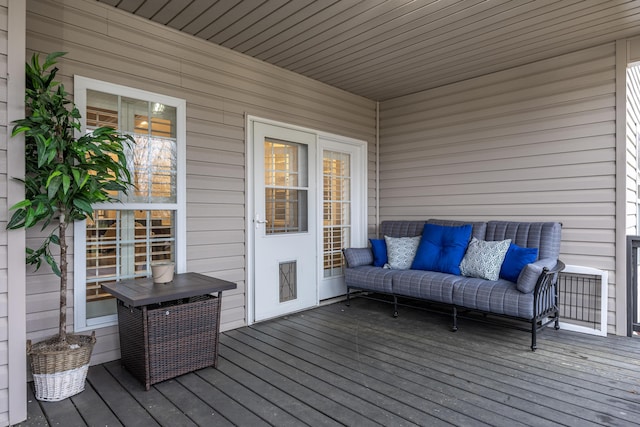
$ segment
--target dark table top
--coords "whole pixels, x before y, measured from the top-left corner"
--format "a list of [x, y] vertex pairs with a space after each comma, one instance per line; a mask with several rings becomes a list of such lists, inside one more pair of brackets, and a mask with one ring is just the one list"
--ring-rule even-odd
[[141, 306], [168, 301], [219, 292], [234, 289], [237, 287], [236, 283], [231, 282], [196, 273], [182, 273], [180, 274], [175, 274], [172, 282], [161, 284], [154, 284], [152, 277], [144, 278], [123, 280], [118, 282], [107, 284], [102, 284], [103, 289], [130, 306]]

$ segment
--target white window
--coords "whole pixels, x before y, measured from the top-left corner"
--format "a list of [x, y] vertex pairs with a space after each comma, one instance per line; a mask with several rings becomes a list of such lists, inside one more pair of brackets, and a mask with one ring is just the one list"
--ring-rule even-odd
[[184, 100], [86, 78], [74, 76], [74, 100], [82, 117], [83, 133], [99, 127], [109, 126], [132, 136], [135, 142], [127, 151], [128, 166], [135, 185], [127, 194], [113, 194], [120, 202], [94, 205], [94, 218], [75, 223], [74, 231], [74, 330], [79, 331], [115, 324], [117, 320], [115, 299], [101, 289], [101, 284], [119, 280], [150, 276], [151, 262], [170, 260], [176, 262], [176, 272], [184, 272], [186, 268], [186, 235], [185, 224], [186, 188], [185, 184], [186, 104]]

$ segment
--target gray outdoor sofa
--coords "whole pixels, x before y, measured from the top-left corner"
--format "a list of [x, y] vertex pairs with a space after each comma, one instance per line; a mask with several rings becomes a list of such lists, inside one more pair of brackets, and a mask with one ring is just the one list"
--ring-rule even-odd
[[532, 332], [531, 349], [535, 351], [537, 332], [553, 322], [556, 329], [559, 328], [558, 298], [556, 285], [558, 273], [565, 267], [559, 259], [561, 235], [561, 224], [556, 222], [519, 222], [497, 221], [467, 223], [448, 220], [430, 219], [426, 221], [383, 221], [380, 227], [380, 237], [404, 237], [421, 236], [426, 223], [445, 229], [471, 226], [471, 238], [494, 244], [507, 239], [522, 248], [537, 248], [535, 261], [523, 267], [519, 275], [511, 281], [501, 278], [489, 280], [444, 272], [412, 269], [396, 269], [374, 266], [374, 255], [371, 248], [350, 248], [344, 250], [347, 267], [345, 271], [348, 306], [352, 291], [366, 291], [359, 295], [376, 298], [386, 294], [386, 301], [393, 302], [395, 318], [398, 314], [398, 297], [434, 302], [440, 308], [451, 309], [453, 317], [453, 331], [457, 330], [459, 317], [469, 318], [474, 313], [483, 314], [472, 318], [487, 321], [494, 321], [494, 314], [499, 319], [508, 319], [528, 322], [528, 327], [518, 327], [516, 322], [509, 321], [500, 323]]

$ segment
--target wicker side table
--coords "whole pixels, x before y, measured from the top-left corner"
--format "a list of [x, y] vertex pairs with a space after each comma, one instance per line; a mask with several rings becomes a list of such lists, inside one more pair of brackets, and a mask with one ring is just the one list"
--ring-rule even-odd
[[154, 284], [151, 278], [122, 281], [101, 286], [118, 299], [118, 315], [122, 364], [149, 389], [152, 384], [209, 366], [217, 366], [218, 343], [220, 316], [221, 294], [223, 290], [235, 289], [237, 284], [195, 273], [175, 274], [173, 282], [166, 284]]

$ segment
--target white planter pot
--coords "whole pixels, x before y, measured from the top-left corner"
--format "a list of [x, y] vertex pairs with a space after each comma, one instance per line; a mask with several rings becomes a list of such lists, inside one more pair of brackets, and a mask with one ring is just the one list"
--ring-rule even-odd
[[175, 263], [171, 262], [159, 262], [151, 265], [152, 275], [154, 283], [168, 283], [173, 280]]

